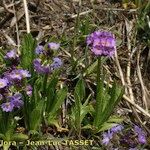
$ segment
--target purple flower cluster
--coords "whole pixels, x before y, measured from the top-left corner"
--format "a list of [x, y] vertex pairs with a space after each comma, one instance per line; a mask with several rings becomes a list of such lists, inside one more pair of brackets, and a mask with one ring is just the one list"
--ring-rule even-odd
[[[11, 69], [11, 71], [4, 72], [2, 76], [4, 78], [0, 78], [0, 97], [1, 105], [0, 105], [3, 111], [8, 112], [10, 112], [14, 110], [14, 108], [18, 108], [19, 109], [23, 104], [22, 96], [19, 92], [20, 90], [14, 88], [21, 86], [25, 86], [22, 84], [21, 85], [21, 81], [26, 78], [31, 77], [31, 73], [30, 75], [29, 71], [21, 69]], [[30, 94], [31, 96], [31, 87], [30, 89], [30, 93], [25, 88], [27, 95]], [[16, 94], [16, 90], [18, 91]]]
[[35, 59], [33, 63], [34, 65], [35, 70], [39, 73], [50, 73], [54, 70], [61, 67], [62, 63], [61, 59], [57, 57], [53, 58], [53, 63], [49, 65], [42, 65], [41, 60], [42, 59]]
[[18, 55], [16, 50], [12, 50], [8, 52], [7, 52], [5, 56], [4, 57], [4, 58], [9, 59], [15, 59], [19, 56]]
[[[44, 50], [44, 47], [40, 45], [37, 46], [35, 50], [36, 54], [42, 54], [44, 55], [37, 57], [39, 58], [34, 59], [33, 63], [35, 71], [41, 74], [46, 74], [50, 73], [54, 70], [61, 67], [62, 63], [61, 59], [57, 57], [54, 57], [53, 60], [52, 64], [50, 60], [49, 62], [50, 55], [51, 56], [50, 54], [50, 50], [55, 50], [55, 51], [59, 49], [60, 45], [59, 43], [57, 43], [51, 42], [47, 44], [48, 48], [47, 50]], [[54, 54], [53, 51], [51, 54]]]
[[[48, 44], [48, 48], [52, 50], [58, 50], [60, 48], [60, 44], [59, 43], [51, 42], [49, 43]], [[40, 45], [38, 45], [35, 50], [35, 53], [38, 55], [42, 54], [46, 54], [46, 51], [44, 50], [44, 46]]]
[[53, 57], [53, 62], [50, 66], [51, 70], [54, 70], [61, 67], [62, 63], [61, 59], [57, 57], [55, 57], [54, 59]]
[[10, 112], [13, 111], [14, 108], [19, 108], [23, 105], [22, 96], [20, 93], [17, 93], [12, 96], [9, 96], [7, 100], [10, 100], [6, 102], [1, 105], [2, 110], [6, 112]]
[[5, 76], [10, 82], [14, 81], [18, 81], [23, 79], [26, 78], [31, 77], [31, 73], [30, 75], [29, 71], [21, 69], [14, 69], [16, 70], [12, 70], [11, 72], [5, 74]]
[[[142, 144], [146, 144], [147, 140], [146, 142], [146, 134], [139, 126], [135, 125], [134, 126], [134, 133], [135, 132], [137, 137], [139, 138], [137, 139], [135, 138], [135, 134], [133, 134], [133, 132], [129, 132], [128, 130], [124, 133], [126, 134], [120, 134], [121, 138], [119, 141], [122, 146], [129, 146], [127, 147], [131, 150], [133, 149], [134, 150], [139, 150], [136, 148], [138, 143]], [[125, 128], [121, 125], [118, 125], [110, 129], [106, 132], [103, 133], [103, 137], [102, 142], [103, 145], [107, 146], [113, 138], [115, 134], [120, 132]]]
[[7, 86], [8, 84], [8, 80], [4, 78], [0, 78], [0, 89], [1, 89]]
[[134, 128], [134, 130], [138, 137], [138, 141], [142, 144], [145, 144], [146, 142], [146, 134], [145, 133], [139, 126], [135, 125]]
[[103, 133], [103, 137], [102, 144], [107, 145], [108, 145], [110, 141], [113, 137], [113, 135], [123, 130], [124, 127], [121, 125], [116, 125], [118, 126], [113, 127], [109, 130], [108, 131]]
[[110, 141], [113, 137], [113, 133], [109, 130], [108, 131], [103, 133], [103, 135], [102, 144], [107, 145], [108, 145]]
[[50, 68], [51, 67], [42, 65], [41, 60], [42, 59], [35, 59], [33, 63], [34, 65], [34, 70], [35, 68], [36, 72], [41, 73], [49, 73], [50, 72]]
[[111, 130], [112, 133], [117, 133], [123, 130], [125, 128], [121, 125], [119, 125], [112, 127]]
[[114, 34], [110, 33], [112, 32], [102, 31], [96, 31], [94, 32], [87, 37], [87, 41], [86, 41], [88, 46], [90, 47], [92, 52], [97, 56], [105, 56], [112, 57], [114, 55], [116, 48], [116, 42]]
[[39, 54], [43, 54], [44, 52], [44, 47], [42, 45], [38, 45], [35, 50], [35, 53], [39, 55]]
[[48, 48], [52, 49], [53, 50], [58, 50], [60, 48], [60, 44], [58, 43], [51, 42], [49, 43], [48, 44]]

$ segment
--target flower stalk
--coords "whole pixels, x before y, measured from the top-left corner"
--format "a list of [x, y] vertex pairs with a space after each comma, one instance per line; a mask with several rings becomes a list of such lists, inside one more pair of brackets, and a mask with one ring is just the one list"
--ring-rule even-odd
[[97, 127], [99, 126], [99, 120], [101, 119], [98, 119], [102, 116], [100, 116], [102, 111], [102, 103], [103, 89], [103, 72], [102, 61], [102, 57], [98, 57], [97, 73], [97, 82], [96, 97], [96, 111], [94, 123], [94, 126]]

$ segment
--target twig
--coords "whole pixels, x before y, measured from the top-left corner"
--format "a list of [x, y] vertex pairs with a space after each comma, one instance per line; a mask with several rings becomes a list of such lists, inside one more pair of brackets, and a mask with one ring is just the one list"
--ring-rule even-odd
[[149, 117], [150, 117], [150, 114], [141, 107], [139, 105], [135, 104], [136, 103], [131, 100], [130, 101], [130, 97], [129, 99], [126, 95], [123, 95], [123, 98], [131, 104], [137, 109], [145, 115]]
[[10, 13], [14, 14], [14, 11], [8, 8], [9, 7], [5, 4], [4, 0], [2, 2], [2, 4], [3, 6], [6, 11]]
[[18, 22], [17, 13], [15, 7], [15, 5], [13, 5], [14, 15], [16, 19], [16, 24], [15, 22], [16, 26], [16, 30], [17, 40], [17, 50], [20, 55], [19, 46], [20, 48], [20, 44], [19, 31]]
[[139, 63], [140, 57], [140, 50], [142, 49], [139, 49], [139, 51], [137, 55], [137, 74], [140, 81], [142, 92], [142, 97], [146, 110], [147, 111], [148, 111], [148, 107], [147, 102], [146, 100], [147, 96], [144, 85], [143, 81], [140, 67]]
[[131, 33], [132, 27], [133, 27], [131, 23], [133, 23], [128, 21], [129, 20], [125, 20], [126, 27], [127, 33], [127, 39], [128, 53], [129, 59], [127, 65], [127, 81], [129, 92], [130, 98], [133, 102], [134, 100], [134, 96], [132, 88], [131, 84], [132, 86], [130, 78], [131, 74], [131, 56], [130, 58], [131, 54], [131, 41], [130, 36], [131, 38]]
[[3, 7], [0, 8], [0, 13], [1, 13], [6, 10], [6, 11], [10, 10], [12, 12], [9, 8], [10, 7], [14, 6], [14, 4], [11, 4], [6, 6], [6, 5], [3, 1]]
[[14, 40], [3, 30], [2, 29], [2, 33], [7, 40], [8, 40], [8, 44], [11, 45], [16, 46], [16, 44]]
[[[92, 12], [94, 10], [90, 10], [86, 11], [79, 13], [79, 17], [80, 16], [85, 15]], [[78, 15], [76, 14], [72, 15], [69, 17], [72, 18], [72, 19], [77, 17]]]
[[[125, 95], [123, 95], [123, 99], [127, 101], [128, 102], [138, 110], [144, 114], [146, 116], [150, 117], [150, 114], [141, 107], [138, 105], [134, 103], [136, 102], [133, 101]], [[109, 87], [112, 88], [112, 85], [110, 84], [109, 83]], [[105, 80], [104, 82], [106, 84], [108, 84]]]
[[[116, 50], [115, 53], [115, 61], [119, 71], [119, 73], [121, 80], [123, 86], [125, 86], [125, 81], [122, 69], [121, 68], [118, 58], [118, 55]], [[127, 89], [125, 87], [125, 93], [127, 93]]]
[[[98, 7], [99, 8], [95, 7], [95, 10], [99, 10], [112, 11], [122, 11], [135, 12], [138, 10], [136, 9], [128, 9], [130, 10], [125, 9], [111, 8], [104, 8], [100, 7], [102, 8]], [[88, 14], [89, 13], [93, 12], [93, 9], [91, 9], [80, 13], [79, 16]], [[77, 14], [73, 14], [75, 15], [71, 15], [70, 18], [76, 18], [77, 16]]]
[[26, 23], [27, 33], [30, 33], [30, 27], [29, 14], [28, 10], [27, 1], [25, 0], [23, 0], [25, 13]]

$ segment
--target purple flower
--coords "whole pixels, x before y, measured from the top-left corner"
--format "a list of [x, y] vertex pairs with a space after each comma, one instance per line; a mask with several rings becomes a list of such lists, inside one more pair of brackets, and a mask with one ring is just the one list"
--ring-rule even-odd
[[30, 75], [29, 71], [21, 69], [20, 69], [17, 71], [21, 73], [19, 74], [21, 74], [23, 78], [31, 77], [31, 73]]
[[20, 80], [24, 78], [31, 77], [31, 73], [30, 75], [29, 71], [21, 69], [16, 69], [12, 71], [11, 72], [6, 74], [5, 76], [11, 81], [16, 81]]
[[41, 64], [41, 60], [39, 59], [35, 59], [33, 63], [34, 65], [34, 69], [39, 73], [50, 73], [50, 66], [48, 65], [49, 66], [44, 66]]
[[5, 79], [0, 78], [0, 89], [1, 89], [7, 86], [8, 85], [8, 81], [9, 80]]
[[146, 135], [144, 131], [139, 127], [136, 125], [134, 126], [134, 130], [138, 137], [138, 141], [142, 144], [145, 144], [147, 142], [146, 139]]
[[100, 56], [105, 56], [112, 57], [114, 55], [116, 48], [116, 41], [114, 35], [112, 33], [105, 31], [95, 31], [95, 32], [91, 34], [87, 37], [87, 41], [86, 41], [88, 46], [90, 46], [91, 50], [95, 55]]
[[6, 77], [11, 81], [21, 80], [22, 78], [22, 76], [18, 70], [14, 70], [11, 72], [6, 74]]
[[122, 125], [118, 125], [114, 127], [113, 127], [109, 130], [107, 132], [103, 133], [103, 138], [102, 142], [104, 145], [108, 145], [110, 141], [113, 137], [114, 133], [116, 133], [122, 130], [123, 128], [123, 126]]
[[48, 43], [48, 48], [52, 49], [53, 50], [58, 50], [60, 46], [60, 44], [58, 43], [50, 42], [52, 43]]
[[43, 54], [44, 50], [44, 47], [42, 45], [38, 45], [35, 50], [35, 53], [39, 55], [39, 54]]
[[138, 134], [141, 134], [143, 132], [141, 128], [139, 126], [135, 125], [134, 127], [134, 131]]
[[13, 108], [14, 108], [14, 104], [10, 102], [5, 102], [7, 103], [3, 103], [1, 106], [2, 110], [6, 112], [12, 112]]
[[145, 144], [147, 141], [146, 142], [146, 138], [145, 134], [139, 134], [138, 136], [138, 140], [141, 144]]
[[111, 132], [116, 133], [120, 131], [124, 128], [122, 125], [118, 125], [116, 126], [111, 128]]
[[41, 65], [41, 60], [39, 59], [35, 59], [33, 62], [35, 70], [39, 73], [43, 73], [43, 69]]
[[27, 95], [30, 96], [32, 95], [32, 89], [33, 89], [31, 85], [27, 85], [25, 90], [26, 90]]
[[56, 69], [61, 67], [62, 63], [61, 59], [57, 57], [55, 57], [54, 59], [53, 57], [53, 62], [50, 66], [52, 70]]
[[13, 59], [11, 58], [16, 59], [14, 58], [18, 57], [17, 52], [16, 50], [12, 50], [8, 52], [7, 51], [6, 56], [3, 57], [7, 59]]
[[113, 136], [113, 134], [109, 129], [108, 132], [103, 133], [103, 135], [102, 144], [107, 145], [108, 145]]
[[19, 93], [17, 93], [12, 96], [8, 98], [11, 99], [11, 103], [15, 106], [13, 107], [19, 108], [24, 104], [22, 100], [22, 95]]

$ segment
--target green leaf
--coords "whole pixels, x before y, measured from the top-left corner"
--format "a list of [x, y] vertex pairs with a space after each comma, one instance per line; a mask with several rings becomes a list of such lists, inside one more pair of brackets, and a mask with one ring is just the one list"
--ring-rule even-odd
[[[95, 72], [98, 64], [98, 60], [95, 61], [95, 62], [90, 65], [90, 66], [86, 68], [83, 74], [83, 76], [86, 76], [91, 74]], [[103, 63], [108, 59], [103, 57], [102, 59], [102, 63]]]
[[94, 122], [93, 124], [97, 129], [98, 127], [101, 123], [102, 114], [103, 110], [104, 96], [105, 91], [104, 90], [104, 78], [102, 64], [102, 58], [100, 57], [98, 58], [97, 73], [97, 82], [96, 97], [96, 103]]
[[35, 57], [35, 51], [36, 45], [37, 43], [35, 39], [34, 40], [31, 34], [26, 34], [24, 37], [21, 48], [21, 66], [26, 69], [29, 69], [32, 74], [33, 72], [33, 67], [32, 62], [33, 64], [33, 60]]
[[110, 123], [119, 123], [123, 122], [124, 119], [120, 117], [116, 116], [111, 116], [108, 120], [107, 122]]
[[3, 139], [5, 142], [6, 138], [5, 135], [0, 133], [0, 139]]
[[56, 86], [58, 82], [58, 77], [56, 78], [57, 77], [53, 77], [48, 84], [48, 87], [46, 91], [47, 91], [47, 95], [46, 93], [47, 97], [46, 104], [46, 112], [49, 114], [52, 109], [53, 105], [52, 105], [55, 101], [54, 102], [55, 98], [55, 94], [56, 96], [55, 90], [56, 92]]
[[75, 100], [79, 100], [81, 103], [85, 97], [85, 84], [83, 79], [81, 79], [77, 82], [74, 93], [75, 99]]
[[105, 108], [102, 113], [102, 116], [100, 122], [100, 126], [109, 119], [110, 116], [114, 109], [117, 105], [118, 103], [121, 99], [123, 95], [124, 91], [124, 89], [119, 87], [120, 86], [115, 85], [117, 84], [115, 82], [110, 90], [110, 97], [109, 101], [105, 107]]
[[16, 127], [16, 123], [13, 122], [11, 116], [11, 114], [8, 119], [9, 120], [9, 124], [7, 126], [7, 131], [5, 133], [6, 140], [9, 141], [11, 140], [12, 136], [14, 133]]
[[87, 105], [89, 106], [81, 106], [81, 115], [80, 116], [81, 120], [80, 120], [82, 124], [82, 121], [88, 113], [90, 113], [94, 112], [94, 109], [92, 105]]
[[113, 127], [119, 125], [116, 123], [109, 123], [105, 122], [102, 126], [103, 127], [100, 127], [97, 131], [97, 133], [100, 132], [108, 130]]
[[83, 75], [84, 76], [88, 75], [94, 72], [95, 72], [98, 62], [97, 60], [89, 66], [85, 71]]
[[29, 135], [40, 135], [38, 134], [40, 133], [35, 130], [30, 130], [29, 133]]
[[29, 122], [30, 126], [30, 130], [35, 130], [36, 131], [40, 125], [42, 120], [42, 116], [43, 108], [44, 101], [41, 100], [37, 106], [31, 113], [29, 118], [30, 118]]
[[82, 129], [91, 129], [92, 131], [93, 127], [93, 126], [89, 124], [84, 126], [83, 125]]
[[64, 101], [67, 95], [67, 87], [62, 87], [64, 88], [60, 89], [56, 95], [54, 102], [53, 100], [52, 108], [49, 114], [49, 117], [57, 115], [56, 114], [56, 113]]
[[81, 125], [81, 111], [82, 103], [81, 103], [85, 97], [85, 87], [83, 79], [81, 79], [77, 82], [74, 93], [75, 101], [75, 109], [74, 107], [75, 111], [74, 109], [75, 117], [75, 125], [78, 131]]
[[52, 119], [48, 120], [49, 125], [53, 125], [58, 129], [56, 130], [60, 132], [65, 131], [65, 132], [69, 130], [65, 128], [63, 128], [61, 127], [58, 121], [58, 120], [50, 118]]
[[15, 133], [12, 137], [12, 141], [23, 141], [29, 139], [28, 135], [20, 133]]

